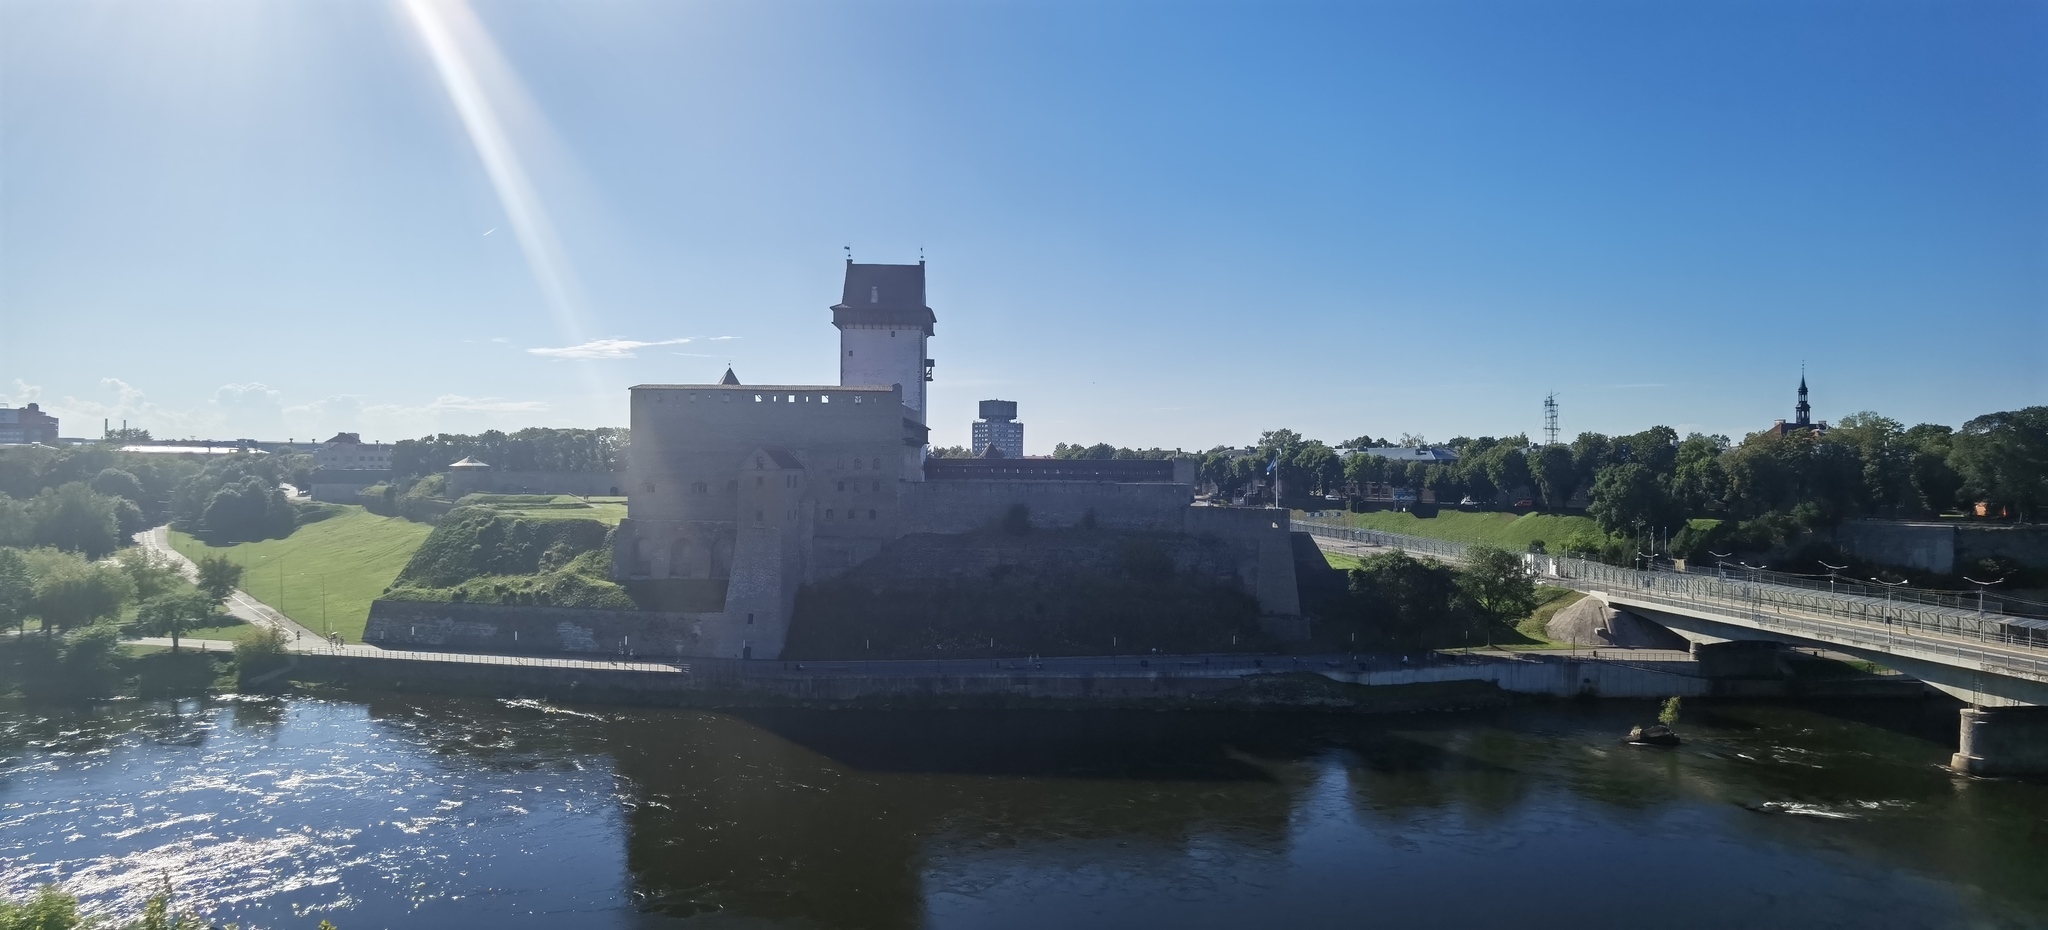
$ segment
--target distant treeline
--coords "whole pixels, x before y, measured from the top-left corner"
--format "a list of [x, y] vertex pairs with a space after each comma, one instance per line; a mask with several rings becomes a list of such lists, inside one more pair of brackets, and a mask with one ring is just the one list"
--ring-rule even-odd
[[446, 470], [451, 463], [470, 456], [502, 471], [615, 472], [625, 469], [630, 431], [624, 428], [573, 429], [527, 428], [508, 434], [494, 429], [478, 434], [442, 434], [397, 442], [393, 447], [392, 469], [398, 477], [417, 477]]

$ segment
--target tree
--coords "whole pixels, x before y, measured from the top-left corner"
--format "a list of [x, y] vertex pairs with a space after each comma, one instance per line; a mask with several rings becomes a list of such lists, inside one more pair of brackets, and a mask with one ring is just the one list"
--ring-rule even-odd
[[1673, 473], [1669, 485], [1669, 495], [1675, 506], [1687, 516], [1704, 512], [1710, 502], [1722, 500], [1726, 492], [1727, 478], [1719, 460], [1726, 446], [1725, 437], [1694, 434], [1681, 443], [1677, 451]]
[[1424, 648], [1455, 643], [1477, 631], [1476, 617], [1459, 586], [1457, 572], [1441, 563], [1416, 559], [1397, 549], [1369, 557], [1347, 575], [1347, 609], [1367, 634], [1375, 634], [1387, 646]]
[[34, 542], [34, 522], [27, 502], [18, 500], [0, 492], [0, 546], [26, 547]]
[[1909, 478], [1919, 505], [1928, 513], [1939, 514], [1955, 509], [1964, 478], [1951, 463], [1953, 428], [1937, 424], [1919, 424], [1906, 431], [1904, 439], [1911, 450], [1908, 466]]
[[41, 492], [31, 503], [30, 510], [36, 543], [82, 553], [89, 559], [99, 559], [114, 551], [121, 541], [116, 504], [118, 499], [96, 493], [82, 483], [74, 482]]
[[1597, 474], [1594, 483], [1588, 513], [1606, 532], [1614, 533], [1645, 526], [1670, 526], [1676, 522], [1671, 515], [1666, 495], [1650, 468], [1641, 464], [1632, 462], [1603, 467]]
[[67, 630], [117, 615], [133, 593], [133, 586], [117, 567], [101, 563], [87, 563], [82, 560], [74, 559], [53, 563], [35, 579], [33, 605], [45, 632]]
[[26, 561], [20, 552], [10, 548], [0, 548], [0, 626], [19, 627], [24, 624], [33, 607], [34, 590], [33, 581]]
[[197, 587], [217, 603], [225, 601], [239, 586], [244, 570], [242, 566], [231, 561], [224, 556], [216, 555], [201, 558], [197, 563]]
[[1464, 568], [1459, 571], [1458, 582], [1465, 595], [1476, 605], [1488, 620], [1494, 623], [1508, 623], [1528, 615], [1536, 606], [1535, 586], [1520, 555], [1489, 546], [1471, 546], [1466, 549]]
[[168, 636], [172, 639], [172, 652], [178, 651], [180, 639], [186, 630], [205, 625], [206, 621], [217, 615], [219, 601], [203, 591], [192, 590], [161, 594], [142, 602], [138, 611], [136, 625], [145, 635]]
[[1562, 445], [1548, 445], [1529, 458], [1529, 470], [1546, 509], [1555, 511], [1563, 508], [1577, 487], [1577, 474], [1574, 468], [1569, 448]]
[[1969, 420], [1953, 437], [1951, 461], [1964, 480], [1963, 489], [1984, 499], [2010, 506], [2023, 521], [2038, 520], [2040, 507], [2048, 501], [2048, 406], [2034, 406], [2015, 411], [1992, 413]]
[[133, 473], [112, 467], [101, 470], [89, 483], [89, 487], [97, 493], [123, 498], [139, 504], [145, 501], [147, 497], [140, 481]]
[[115, 562], [127, 576], [134, 588], [137, 600], [147, 600], [187, 588], [185, 580], [168, 557], [144, 547], [132, 547], [121, 552]]
[[1532, 485], [1532, 477], [1529, 459], [1523, 449], [1527, 444], [1525, 438], [1519, 436], [1501, 443], [1488, 452], [1484, 458], [1487, 476], [1499, 493], [1512, 493]]

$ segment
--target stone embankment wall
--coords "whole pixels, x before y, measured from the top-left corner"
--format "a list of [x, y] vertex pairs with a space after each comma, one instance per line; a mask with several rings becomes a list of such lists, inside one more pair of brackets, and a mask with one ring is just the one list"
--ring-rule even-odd
[[396, 649], [412, 648], [523, 655], [563, 654], [605, 656], [631, 655], [654, 658], [707, 655], [739, 655], [746, 632], [728, 621], [722, 613], [701, 614], [598, 610], [512, 605], [374, 600], [363, 639], [366, 643]]
[[1833, 541], [1845, 551], [1859, 558], [1883, 564], [1944, 574], [1970, 571], [1971, 563], [1984, 558], [2006, 558], [2030, 567], [2048, 566], [2048, 527], [1860, 520], [1843, 522], [1833, 530]]

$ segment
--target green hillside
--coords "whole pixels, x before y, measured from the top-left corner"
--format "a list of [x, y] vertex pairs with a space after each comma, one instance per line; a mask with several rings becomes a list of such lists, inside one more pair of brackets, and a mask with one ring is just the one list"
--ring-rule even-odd
[[213, 547], [183, 532], [170, 533], [172, 547], [192, 560], [218, 553], [245, 567], [242, 588], [252, 596], [316, 631], [323, 629], [323, 584], [325, 625], [355, 641], [361, 638], [371, 601], [383, 593], [432, 530], [431, 526], [394, 517], [377, 516], [357, 506], [337, 506], [333, 517], [299, 526], [289, 537]]
[[1444, 510], [1432, 517], [1418, 517], [1411, 513], [1387, 511], [1360, 513], [1323, 511], [1324, 516], [1310, 517], [1297, 510], [1292, 518], [1409, 535], [1491, 545], [1513, 551], [1525, 551], [1531, 542], [1542, 540], [1555, 551], [1560, 544], [1576, 535], [1584, 534], [1597, 538], [1602, 535], [1596, 523], [1588, 517], [1530, 513], [1519, 516], [1503, 513]]

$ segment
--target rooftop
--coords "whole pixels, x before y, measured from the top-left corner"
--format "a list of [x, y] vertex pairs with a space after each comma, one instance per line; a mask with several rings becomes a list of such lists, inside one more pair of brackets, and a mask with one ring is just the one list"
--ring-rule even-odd
[[926, 303], [925, 268], [923, 262], [913, 265], [857, 264], [848, 260], [841, 301], [833, 306], [835, 325], [902, 325], [922, 328], [926, 335], [933, 335], [935, 315]]

